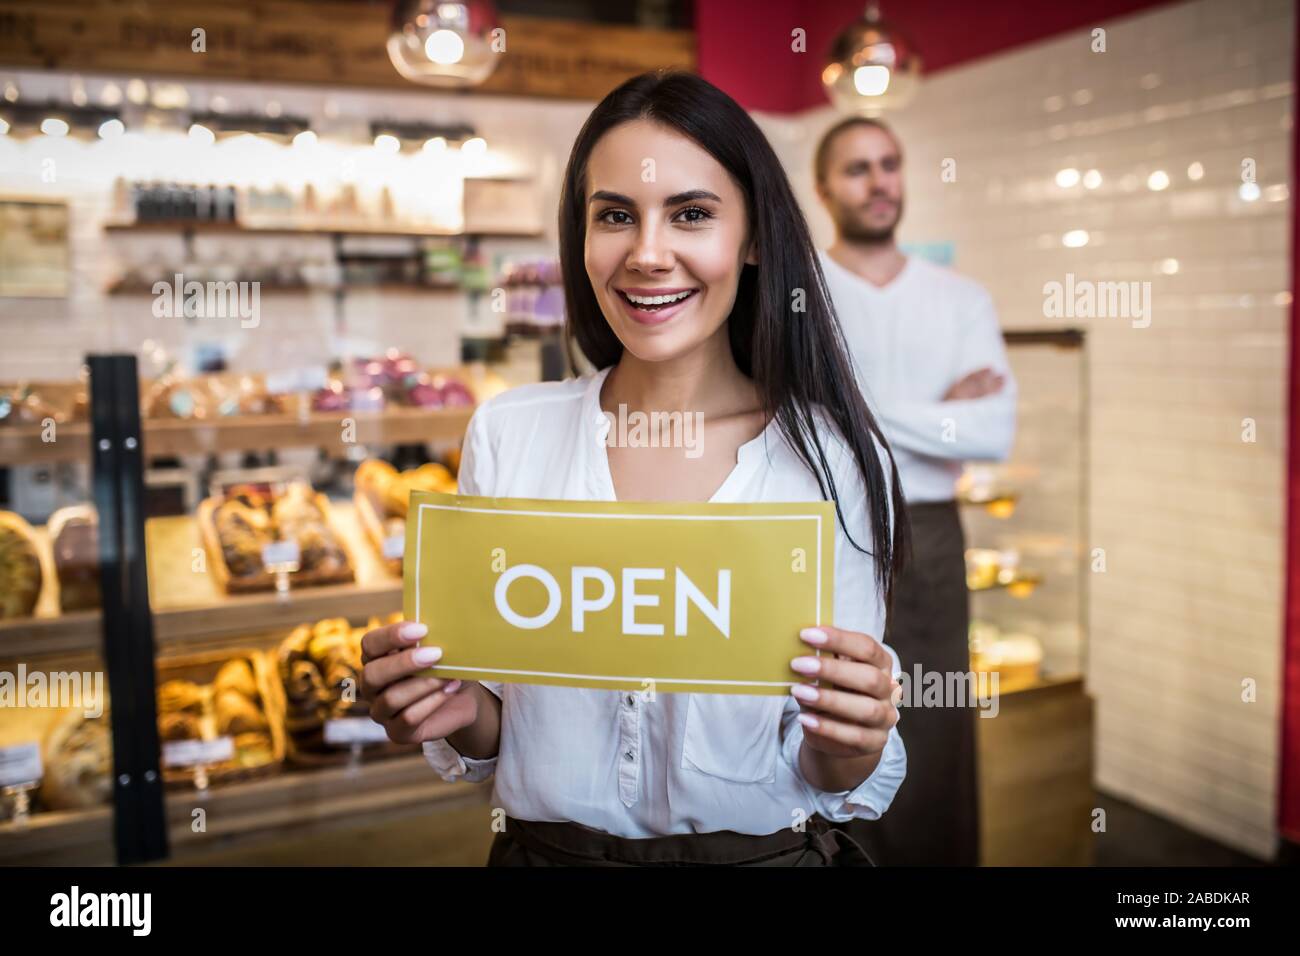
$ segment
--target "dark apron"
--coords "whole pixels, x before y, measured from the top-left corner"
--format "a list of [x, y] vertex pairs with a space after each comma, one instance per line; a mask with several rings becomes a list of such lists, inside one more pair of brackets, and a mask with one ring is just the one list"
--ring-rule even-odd
[[[915, 707], [901, 708], [898, 728], [907, 751], [907, 774], [888, 811], [877, 821], [856, 820], [843, 825], [880, 866], [911, 865], [976, 866], [979, 859], [979, 816], [974, 707]], [[964, 536], [955, 502], [909, 504], [912, 534], [912, 554], [896, 584], [885, 637], [900, 659], [901, 668], [911, 681], [918, 662], [924, 672], [970, 672], [968, 641], [969, 612], [964, 559]]]
[[633, 839], [623, 838], [574, 823], [534, 822], [507, 817], [504, 831], [496, 833], [487, 866], [873, 866], [869, 858], [847, 833], [832, 828], [824, 819], [814, 816], [808, 820], [804, 833], [787, 830], [760, 836], [724, 831]]

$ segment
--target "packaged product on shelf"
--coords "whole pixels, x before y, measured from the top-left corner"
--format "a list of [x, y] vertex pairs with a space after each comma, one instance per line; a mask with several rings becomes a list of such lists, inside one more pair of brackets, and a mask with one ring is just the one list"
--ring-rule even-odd
[[12, 425], [42, 426], [51, 421], [60, 424], [83, 421], [88, 418], [88, 389], [84, 380], [75, 382], [0, 384], [0, 427]]
[[51, 516], [48, 527], [59, 586], [59, 601], [61, 609], [66, 612], [94, 609], [101, 606], [98, 547], [98, 525], [96, 509], [91, 505], [84, 504], [60, 509]]
[[432, 371], [421, 368], [414, 358], [396, 349], [390, 349], [381, 357], [354, 358], [347, 366], [337, 365], [333, 370], [329, 381], [312, 395], [312, 406], [315, 411], [330, 412], [343, 410], [376, 411], [391, 407], [431, 409], [465, 407], [475, 405], [475, 395], [458, 374], [446, 371]]
[[280, 543], [293, 543], [297, 549], [297, 569], [290, 574], [291, 584], [300, 586], [350, 582], [354, 579], [353, 564], [344, 543], [331, 524], [328, 500], [304, 482], [293, 482], [278, 494], [268, 486], [238, 485], [228, 490], [224, 498], [210, 497], [199, 504], [198, 521], [219, 584], [232, 593], [275, 589], [275, 574], [266, 565], [267, 548]]
[[30, 526], [22, 517], [12, 512], [0, 511], [0, 619], [28, 617], [33, 614], [40, 595], [43, 577], [37, 542]]
[[204, 420], [243, 415], [283, 414], [286, 409], [284, 397], [270, 392], [262, 375], [226, 373], [186, 376], [180, 375], [172, 362], [158, 379], [144, 383], [141, 409], [146, 418], [192, 420]]

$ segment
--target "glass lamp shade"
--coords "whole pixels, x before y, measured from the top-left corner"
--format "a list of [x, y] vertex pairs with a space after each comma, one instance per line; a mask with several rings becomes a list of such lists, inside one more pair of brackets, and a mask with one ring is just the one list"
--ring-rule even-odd
[[833, 42], [822, 76], [823, 85], [832, 104], [842, 112], [872, 115], [902, 108], [913, 98], [920, 81], [921, 62], [913, 45], [889, 23], [881, 19], [873, 5], [862, 18], [848, 25]]
[[498, 64], [499, 54], [492, 49], [492, 32], [498, 25], [492, 3], [487, 0], [469, 0], [465, 2], [439, 2], [435, 0], [399, 0], [394, 7], [391, 30], [386, 45], [390, 59], [400, 75], [414, 82], [441, 87], [460, 88], [478, 85], [489, 77]]

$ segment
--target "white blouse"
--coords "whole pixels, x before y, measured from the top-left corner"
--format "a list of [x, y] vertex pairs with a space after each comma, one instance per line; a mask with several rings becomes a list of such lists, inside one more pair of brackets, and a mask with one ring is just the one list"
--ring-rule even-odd
[[[569, 821], [627, 838], [726, 830], [761, 835], [787, 828], [816, 813], [835, 821], [878, 818], [888, 808], [906, 772], [906, 754], [896, 726], [890, 733], [877, 769], [852, 792], [818, 791], [804, 779], [797, 760], [804, 734], [794, 697], [658, 693], [652, 701], [637, 693], [484, 681], [484, 686], [502, 700], [500, 748], [496, 759], [465, 759], [443, 739], [424, 743], [425, 757], [445, 780], [482, 781], [495, 773], [493, 804], [515, 818], [532, 821]], [[616, 501], [601, 429], [607, 426], [598, 401], [607, 370], [584, 378], [519, 387], [485, 402], [473, 416], [465, 441], [459, 478], [461, 494], [570, 500]], [[772, 424], [738, 449], [738, 462], [711, 502], [785, 502], [821, 500], [817, 482]], [[835, 550], [834, 624], [877, 637], [884, 634], [885, 610], [875, 581], [873, 557], [856, 550], [837, 523]], [[852, 454], [826, 418], [821, 435], [846, 517], [860, 546], [871, 548], [864, 490]]]

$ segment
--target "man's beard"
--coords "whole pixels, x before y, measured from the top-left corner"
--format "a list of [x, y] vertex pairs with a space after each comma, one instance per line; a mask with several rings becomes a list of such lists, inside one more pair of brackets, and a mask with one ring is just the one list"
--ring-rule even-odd
[[864, 244], [879, 244], [892, 242], [897, 228], [902, 218], [902, 201], [897, 204], [897, 213], [892, 222], [886, 226], [874, 227], [864, 225], [857, 216], [850, 214], [839, 217], [837, 224], [840, 235], [849, 242]]

